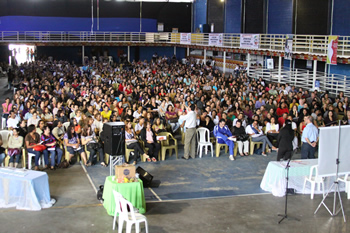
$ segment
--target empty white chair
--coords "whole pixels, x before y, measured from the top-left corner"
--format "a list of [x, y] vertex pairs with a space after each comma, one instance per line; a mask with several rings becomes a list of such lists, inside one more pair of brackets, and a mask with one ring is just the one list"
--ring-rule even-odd
[[7, 122], [6, 118], [4, 118], [2, 117], [1, 129], [5, 129], [7, 126]]
[[318, 165], [315, 165], [310, 168], [310, 172], [309, 177], [305, 177], [303, 188], [303, 192], [304, 194], [306, 183], [306, 182], [310, 182], [311, 186], [311, 199], [315, 198], [314, 197], [314, 193], [316, 183], [318, 186], [318, 191], [321, 191], [321, 184], [322, 186], [322, 191], [324, 196], [324, 184], [323, 177], [318, 176]]
[[[132, 204], [124, 198], [120, 198], [121, 207], [121, 211], [118, 224], [118, 233], [122, 233], [123, 222], [126, 221], [126, 233], [130, 233], [132, 228], [132, 225], [135, 224], [135, 227], [136, 233], [140, 233], [140, 226], [139, 226], [141, 222], [145, 222], [145, 225], [146, 233], [148, 233], [148, 226], [147, 219], [144, 215], [137, 213], [134, 212], [134, 208]], [[128, 207], [130, 211], [129, 213], [128, 211]]]
[[344, 182], [345, 184], [345, 192], [347, 192], [347, 199], [350, 199], [350, 179], [349, 174], [347, 174], [343, 177], [339, 177], [338, 180], [339, 181]]
[[202, 156], [202, 152], [203, 146], [205, 149], [205, 154], [207, 154], [209, 145], [211, 149], [211, 154], [213, 158], [213, 145], [210, 141], [210, 133], [209, 129], [202, 127], [201, 127], [196, 130], [196, 132], [198, 145], [197, 148], [197, 153], [199, 154], [199, 158], [203, 157]]
[[118, 192], [114, 190], [113, 189], [113, 194], [116, 206], [115, 207], [115, 211], [113, 223], [113, 230], [115, 230], [115, 227], [117, 215], [119, 215], [118, 224], [118, 228], [122, 229], [123, 225], [123, 222], [121, 222], [120, 217], [121, 217], [120, 213], [121, 213], [120, 203], [120, 199], [123, 198], [121, 194]]
[[[35, 157], [35, 154], [31, 153], [28, 152], [28, 168], [29, 170], [32, 169], [32, 158]], [[43, 158], [40, 158], [44, 156], [42, 154], [41, 157], [40, 157], [38, 162], [39, 166], [42, 160], [42, 166], [45, 167], [45, 162]]]

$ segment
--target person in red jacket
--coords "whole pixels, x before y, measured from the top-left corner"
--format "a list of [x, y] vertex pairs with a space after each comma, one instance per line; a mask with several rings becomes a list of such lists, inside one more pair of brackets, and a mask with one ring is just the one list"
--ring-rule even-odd
[[280, 117], [284, 114], [282, 113], [286, 113], [289, 114], [289, 111], [285, 102], [284, 102], [280, 103], [280, 105], [278, 109], [277, 107], [276, 113], [278, 117]]

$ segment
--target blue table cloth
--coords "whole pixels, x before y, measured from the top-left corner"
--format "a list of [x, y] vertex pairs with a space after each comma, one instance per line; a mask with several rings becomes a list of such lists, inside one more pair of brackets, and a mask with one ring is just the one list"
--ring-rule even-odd
[[52, 207], [49, 187], [48, 176], [46, 172], [33, 171], [29, 170], [18, 169], [8, 168], [0, 168], [0, 208], [10, 208], [14, 207], [21, 210], [33, 210], [35, 211], [40, 210], [43, 208], [48, 208]]

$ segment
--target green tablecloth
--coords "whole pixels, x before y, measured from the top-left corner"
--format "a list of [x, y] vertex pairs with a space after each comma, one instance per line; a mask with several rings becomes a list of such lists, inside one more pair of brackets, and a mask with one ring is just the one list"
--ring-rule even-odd
[[126, 199], [132, 203], [134, 207], [138, 209], [141, 214], [144, 214], [146, 211], [146, 204], [144, 194], [143, 183], [139, 178], [139, 182], [127, 183], [118, 183], [112, 180], [112, 176], [108, 176], [105, 181], [103, 195], [104, 202], [103, 205], [109, 215], [114, 216], [115, 208], [115, 202], [113, 194], [113, 190], [118, 192]]

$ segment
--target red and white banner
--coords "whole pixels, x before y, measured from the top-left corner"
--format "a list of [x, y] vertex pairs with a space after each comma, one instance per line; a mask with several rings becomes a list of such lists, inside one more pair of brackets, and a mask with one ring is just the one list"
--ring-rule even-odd
[[191, 44], [191, 33], [180, 33], [180, 44]]
[[327, 64], [331, 64], [336, 65], [337, 63], [337, 55], [338, 41], [339, 37], [337, 36], [329, 36], [328, 45], [327, 62]]
[[209, 34], [209, 46], [222, 46], [223, 44], [223, 34]]

